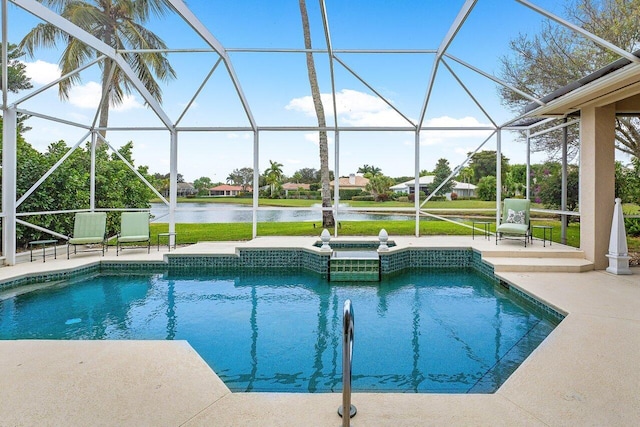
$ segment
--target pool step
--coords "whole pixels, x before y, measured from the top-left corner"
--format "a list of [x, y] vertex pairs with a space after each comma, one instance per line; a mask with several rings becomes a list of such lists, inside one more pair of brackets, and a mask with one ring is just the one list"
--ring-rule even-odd
[[503, 272], [570, 272], [575, 273], [593, 270], [594, 266], [593, 263], [583, 258], [557, 256], [553, 258], [549, 257], [483, 257], [483, 260], [492, 265], [496, 273]]
[[380, 262], [379, 257], [376, 251], [335, 251], [329, 261], [329, 281], [334, 282], [345, 282], [349, 281], [368, 282], [376, 282], [380, 281]]

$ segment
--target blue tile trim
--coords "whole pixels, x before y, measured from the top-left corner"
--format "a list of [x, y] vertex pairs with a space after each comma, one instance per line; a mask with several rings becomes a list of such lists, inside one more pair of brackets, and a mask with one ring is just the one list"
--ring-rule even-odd
[[497, 282], [497, 280], [495, 276], [494, 267], [490, 264], [483, 260], [480, 252], [474, 249], [472, 252], [472, 264], [473, 268], [488, 279]]
[[[561, 313], [544, 303], [540, 301], [534, 297], [519, 289], [514, 286], [510, 286], [507, 284], [510, 294], [531, 304], [551, 317], [559, 323], [561, 321], [565, 318], [565, 315]], [[501, 284], [506, 282], [501, 282]]]
[[472, 253], [471, 249], [452, 249], [428, 248], [426, 249], [407, 249], [395, 251], [387, 253], [384, 252], [380, 253], [381, 269], [383, 275], [397, 273], [410, 268], [446, 268], [457, 267], [464, 268], [472, 266]]
[[241, 269], [248, 268], [279, 269], [305, 269], [323, 275], [328, 273], [330, 253], [319, 253], [298, 249], [240, 249], [238, 255], [174, 255], [168, 256], [168, 269], [186, 269], [195, 268], [216, 270], [237, 268]]
[[164, 261], [150, 262], [122, 261], [120, 262], [112, 261], [102, 261], [100, 264], [100, 272], [103, 273], [132, 272], [149, 272], [147, 273], [163, 272], [167, 270], [167, 265]]
[[53, 281], [70, 280], [83, 275], [99, 273], [100, 271], [100, 263], [96, 263], [91, 265], [80, 268], [51, 272], [28, 274], [22, 277], [5, 280], [0, 283], [0, 291], [16, 288], [25, 285], [50, 282]]

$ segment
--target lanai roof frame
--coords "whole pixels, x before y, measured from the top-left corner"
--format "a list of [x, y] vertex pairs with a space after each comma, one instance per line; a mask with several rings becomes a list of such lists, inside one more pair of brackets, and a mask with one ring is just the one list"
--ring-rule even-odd
[[[327, 53], [329, 60], [332, 79], [331, 91], [335, 121], [333, 126], [328, 126], [325, 130], [338, 134], [345, 131], [396, 131], [400, 130], [415, 131], [416, 155], [416, 175], [420, 164], [419, 152], [420, 140], [420, 132], [426, 130], [449, 130], [454, 128], [422, 126], [429, 103], [429, 99], [435, 77], [441, 61], [494, 125], [485, 129], [498, 131], [498, 146], [500, 130], [515, 130], [514, 120], [507, 121], [502, 125], [497, 126], [495, 121], [483, 110], [481, 105], [448, 65], [444, 58], [450, 59], [500, 84], [500, 79], [448, 53], [447, 49], [471, 12], [478, 0], [466, 0], [437, 50], [422, 50], [421, 53], [434, 53], [435, 57], [427, 92], [418, 124], [404, 128], [393, 127], [383, 128], [365, 128], [343, 127], [339, 125], [335, 106], [336, 90], [333, 75], [335, 63], [340, 64], [369, 88], [373, 92], [389, 105], [391, 104], [376, 91], [374, 86], [369, 84], [337, 57], [337, 53], [353, 52], [357, 50], [334, 49], [330, 35], [327, 9], [324, 0], [320, 0], [320, 7], [322, 12], [323, 24], [328, 49], [313, 49], [314, 53]], [[174, 181], [178, 165], [174, 164], [177, 142], [177, 132], [243, 130], [254, 132], [254, 147], [259, 147], [259, 133], [267, 131], [289, 131], [306, 129], [318, 131], [318, 127], [260, 126], [253, 117], [250, 105], [243, 94], [241, 82], [236, 78], [229, 52], [243, 50], [239, 48], [225, 48], [186, 6], [182, 0], [168, 0], [174, 9], [207, 43], [219, 55], [225, 66], [233, 81], [250, 123], [248, 127], [229, 127], [207, 128], [181, 127], [177, 126], [184, 112], [174, 124], [159, 104], [149, 103], [143, 87], [139, 87], [139, 83], [133, 83], [166, 127], [148, 128], [143, 129], [166, 130], [171, 133], [172, 185], [175, 189]], [[6, 64], [6, 36], [7, 18], [6, 7], [8, 1], [32, 13], [69, 30], [75, 34], [77, 30], [72, 27], [62, 18], [34, 0], [3, 0], [3, 46], [4, 64]], [[592, 37], [579, 29], [573, 27], [566, 22], [525, 0], [514, 0], [533, 10], [594, 40], [598, 37]], [[98, 51], [118, 62], [119, 66], [127, 66], [118, 58], [118, 52], [106, 48], [90, 38], [86, 38], [89, 44], [94, 43]], [[3, 90], [3, 107], [5, 111], [14, 106], [8, 106], [6, 92]], [[626, 58], [625, 52], [614, 46], [604, 46], [612, 49]], [[534, 99], [534, 103], [545, 106], [545, 100]], [[258, 207], [254, 199], [254, 236], [255, 234], [255, 212]], [[408, 122], [412, 122], [407, 115], [396, 109]], [[10, 207], [14, 204], [9, 202], [7, 206], [3, 202], [3, 211], [6, 216], [6, 206]], [[526, 113], [518, 118], [530, 117], [534, 114]], [[416, 217], [419, 217], [419, 207], [416, 203]], [[82, 41], [88, 35], [79, 33]], [[13, 111], [29, 113], [29, 111], [16, 109]], [[256, 156], [254, 154], [254, 167], [258, 164]], [[338, 173], [338, 159], [336, 155], [336, 173]], [[455, 128], [457, 130], [469, 130], [474, 128]], [[43, 117], [52, 120], [61, 120], [54, 117]], [[293, 49], [297, 52], [307, 52], [301, 49]], [[78, 123], [79, 127], [92, 128]], [[122, 128], [120, 130], [134, 130], [136, 129]], [[7, 246], [5, 241], [5, 248], [11, 249], [11, 245]], [[198, 96], [196, 92], [191, 102]], [[95, 119], [93, 130], [101, 130], [95, 127]], [[215, 72], [216, 64], [210, 73]], [[401, 53], [400, 49], [391, 51]], [[253, 167], [257, 174], [258, 168]], [[5, 68], [3, 76], [7, 74]], [[119, 130], [114, 127], [108, 129]]]

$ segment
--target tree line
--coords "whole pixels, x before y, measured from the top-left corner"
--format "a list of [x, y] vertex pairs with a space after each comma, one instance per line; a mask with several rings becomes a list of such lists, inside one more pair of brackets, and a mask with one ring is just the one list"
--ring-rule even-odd
[[[16, 208], [18, 213], [90, 209], [90, 174], [91, 156], [90, 143], [83, 147], [79, 147], [32, 193]], [[96, 208], [149, 208], [149, 201], [155, 194], [115, 153], [108, 154], [106, 144], [96, 148], [96, 171], [95, 204]], [[22, 135], [18, 133], [17, 144], [17, 176], [16, 189], [18, 198], [22, 197], [42, 176], [64, 156], [71, 148], [63, 141], [53, 142], [43, 154], [31, 146]], [[74, 214], [69, 213], [59, 214], [37, 214], [19, 218], [25, 221], [65, 235], [72, 235]], [[48, 234], [29, 227], [18, 224], [17, 229], [17, 247], [25, 247], [28, 241], [51, 237]], [[117, 233], [120, 221], [118, 212], [108, 212], [107, 217], [107, 231], [110, 236]], [[130, 164], [134, 165], [132, 154], [133, 143], [129, 142], [117, 150]], [[137, 166], [136, 171], [153, 183], [155, 179], [149, 174], [147, 166]]]

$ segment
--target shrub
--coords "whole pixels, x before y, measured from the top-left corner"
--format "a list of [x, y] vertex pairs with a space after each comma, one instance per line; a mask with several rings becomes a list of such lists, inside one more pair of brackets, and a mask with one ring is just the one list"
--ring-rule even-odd
[[409, 197], [407, 196], [401, 196], [396, 199], [400, 202], [409, 202]]
[[627, 234], [634, 237], [640, 236], [640, 218], [625, 218], [624, 221]]
[[347, 190], [340, 189], [339, 192], [339, 196], [341, 200], [352, 200], [353, 198], [354, 197], [362, 195], [363, 191], [360, 189], [345, 189]]
[[477, 195], [481, 200], [488, 201], [496, 200], [496, 177], [488, 175], [480, 179], [477, 186]]
[[[412, 193], [408, 195], [408, 198], [410, 202], [414, 202], [415, 200], [415, 193]], [[420, 199], [424, 199], [425, 198], [425, 194], [424, 191], [420, 191], [419, 193]]]
[[451, 200], [454, 201], [452, 200], [457, 200], [458, 198], [458, 194], [454, 192], [452, 192], [450, 196]]
[[374, 196], [370, 195], [367, 195], [363, 196], [355, 196], [350, 200], [357, 201], [375, 201], [375, 200]]
[[320, 200], [321, 198], [321, 192], [319, 191], [308, 191], [305, 190], [301, 191], [290, 191], [288, 197], [290, 199], [301, 199]]

